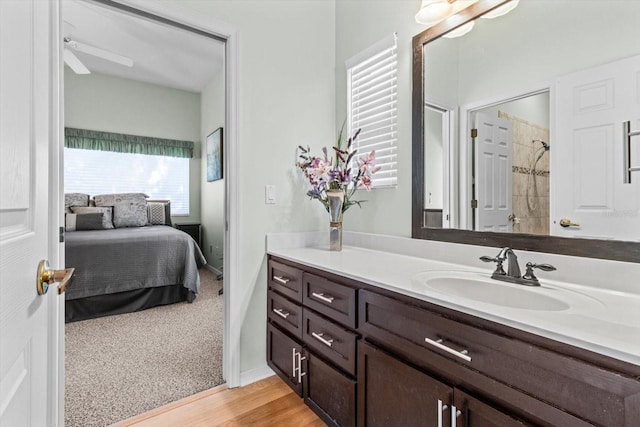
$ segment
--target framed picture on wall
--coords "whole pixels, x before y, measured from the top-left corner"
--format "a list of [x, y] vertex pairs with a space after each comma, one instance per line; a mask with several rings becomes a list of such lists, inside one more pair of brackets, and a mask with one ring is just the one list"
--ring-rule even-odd
[[223, 178], [223, 128], [221, 127], [216, 130], [207, 136], [206, 141], [206, 154], [207, 176], [207, 182], [217, 181]]

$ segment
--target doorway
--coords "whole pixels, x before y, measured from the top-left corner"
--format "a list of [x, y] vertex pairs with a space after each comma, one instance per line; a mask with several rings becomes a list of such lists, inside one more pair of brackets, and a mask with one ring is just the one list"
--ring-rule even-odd
[[462, 204], [468, 208], [469, 229], [479, 230], [549, 235], [550, 217], [550, 160], [551, 156], [550, 109], [550, 91], [546, 89], [485, 105], [468, 110], [470, 127], [468, 132], [471, 150], [469, 162], [470, 180], [465, 185], [471, 201]]
[[[89, 128], [116, 133], [161, 138], [163, 129], [168, 130], [167, 139], [187, 139], [175, 135], [176, 128], [190, 120], [184, 116], [171, 123], [166, 119], [153, 123], [151, 111], [126, 112], [122, 115], [139, 119], [126, 122], [117, 120], [116, 108], [109, 108], [110, 95], [120, 94], [114, 100], [124, 105], [131, 105], [133, 101], [126, 102], [126, 93], [150, 93], [151, 104], [163, 98], [152, 88], [159, 87], [159, 91], [184, 92], [177, 95], [183, 105], [182, 111], [194, 103], [184, 100], [195, 92], [200, 99], [195, 135], [191, 139], [196, 140], [194, 158], [188, 160], [188, 176], [189, 200], [186, 212], [172, 217], [173, 223], [184, 227], [197, 226], [200, 247], [208, 262], [206, 267], [214, 272], [201, 271], [205, 276], [222, 279], [223, 266], [229, 262], [226, 252], [229, 242], [225, 231], [229, 207], [228, 197], [229, 177], [213, 181], [206, 180], [206, 144], [211, 135], [232, 121], [225, 113], [229, 103], [225, 69], [229, 69], [223, 64], [219, 66], [221, 79], [213, 79], [200, 88], [179, 88], [180, 82], [165, 84], [158, 80], [164, 73], [154, 72], [150, 81], [140, 76], [120, 74], [122, 63], [108, 64], [103, 69], [99, 62], [106, 58], [92, 58], [79, 51], [71, 52], [92, 72], [88, 77], [69, 73], [65, 81], [65, 94], [97, 95], [97, 100], [85, 99], [79, 103], [85, 106], [73, 110], [65, 108], [65, 126]], [[65, 37], [72, 41], [64, 43], [68, 49], [73, 49], [72, 43], [90, 46], [123, 56], [117, 48], [107, 48], [114, 38], [113, 31], [105, 32], [108, 38], [102, 40], [91, 38], [80, 30], [85, 27], [100, 29], [101, 23], [96, 21], [87, 26], [87, 8], [97, 10], [98, 18], [118, 19], [118, 15], [128, 20], [138, 20], [135, 26], [127, 26], [123, 23], [115, 25], [111, 21], [108, 27], [117, 29], [130, 36], [143, 39], [151, 26], [163, 27], [167, 34], [161, 30], [154, 32], [152, 38], [154, 43], [162, 43], [162, 53], [166, 53], [177, 41], [175, 31], [188, 32], [222, 45], [222, 58], [229, 55], [224, 52], [225, 40], [217, 36], [183, 25], [173, 28], [167, 20], [156, 21], [154, 16], [127, 8], [120, 8], [118, 3], [100, 2], [68, 1], [63, 6], [62, 20], [67, 22], [73, 15], [73, 5], [84, 9], [84, 17], [63, 31]], [[183, 56], [178, 60], [171, 61], [167, 68], [174, 66], [188, 76], [186, 80], [191, 83], [197, 80], [197, 76], [189, 73], [189, 61]], [[220, 139], [221, 149], [227, 157], [234, 152], [230, 149], [222, 149], [234, 134], [233, 128]], [[215, 205], [217, 209], [214, 216], [209, 209], [210, 197], [216, 197]], [[225, 294], [224, 315], [228, 319], [228, 304], [229, 296]], [[119, 93], [114, 82], [124, 82], [125, 89]], [[221, 365], [223, 349], [219, 348], [216, 354]], [[157, 342], [157, 346], [165, 352], [167, 343]], [[96, 104], [99, 110], [92, 115], [90, 106]], [[143, 126], [135, 122], [147, 123], [145, 130], [139, 131]], [[161, 109], [168, 109], [167, 103], [161, 103]], [[160, 195], [152, 194], [153, 198], [167, 198]], [[121, 127], [110, 128], [117, 121]], [[150, 69], [169, 71], [160, 67]], [[93, 76], [98, 83], [90, 83]], [[225, 332], [228, 327], [225, 321]], [[194, 306], [200, 301], [196, 299]]]

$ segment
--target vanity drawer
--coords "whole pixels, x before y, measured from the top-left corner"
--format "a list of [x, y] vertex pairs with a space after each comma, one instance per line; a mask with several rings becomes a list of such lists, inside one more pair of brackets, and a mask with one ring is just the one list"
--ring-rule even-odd
[[268, 284], [270, 288], [295, 301], [302, 302], [302, 278], [303, 274], [302, 270], [283, 264], [273, 260], [270, 260], [268, 266]]
[[273, 291], [269, 290], [268, 293], [268, 317], [271, 321], [290, 333], [295, 337], [302, 340], [302, 307], [299, 305], [285, 298]]
[[356, 289], [349, 287], [309, 273], [304, 273], [303, 278], [303, 304], [308, 307], [333, 319], [351, 328], [356, 328]]
[[463, 385], [471, 388], [474, 384], [463, 384], [478, 373], [518, 390], [597, 425], [610, 426], [624, 426], [626, 421], [640, 415], [640, 381], [526, 342], [514, 337], [504, 336], [457, 321], [420, 307], [362, 289], [359, 295], [360, 330], [365, 338], [445, 377], [462, 378]]
[[303, 311], [303, 342], [310, 348], [348, 373], [355, 376], [356, 358], [356, 348], [357, 334], [350, 331], [320, 316], [305, 308]]

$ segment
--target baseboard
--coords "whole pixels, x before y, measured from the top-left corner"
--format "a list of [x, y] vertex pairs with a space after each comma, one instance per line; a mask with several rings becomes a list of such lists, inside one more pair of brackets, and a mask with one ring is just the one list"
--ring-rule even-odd
[[240, 386], [242, 387], [266, 378], [276, 374], [265, 364], [263, 366], [246, 371], [240, 373]]
[[204, 267], [208, 270], [216, 274], [217, 275], [221, 275], [222, 273], [223, 272], [214, 267], [208, 264], [205, 264]]

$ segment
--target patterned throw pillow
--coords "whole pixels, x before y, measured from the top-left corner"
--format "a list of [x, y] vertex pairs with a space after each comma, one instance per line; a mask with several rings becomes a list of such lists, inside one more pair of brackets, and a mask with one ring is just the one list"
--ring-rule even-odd
[[98, 195], [94, 196], [95, 206], [114, 206], [119, 203], [129, 202], [146, 203], [146, 199], [150, 197], [143, 193], [117, 193], [113, 194], [108, 194]]
[[65, 220], [65, 230], [68, 231], [99, 230], [104, 229], [103, 225], [103, 221], [104, 213], [100, 212], [101, 213], [75, 214], [71, 213], [66, 215]]
[[71, 207], [80, 206], [89, 206], [89, 195], [81, 193], [65, 193], [65, 213], [71, 213]]
[[102, 224], [104, 229], [112, 229], [114, 228], [112, 211], [113, 207], [71, 207], [73, 213], [78, 214], [103, 213]]
[[148, 220], [149, 224], [154, 225], [167, 225], [171, 226], [170, 207], [170, 202], [153, 202], [149, 201], [147, 204], [147, 208]]
[[146, 202], [142, 203], [138, 202], [130, 201], [126, 202], [116, 203], [113, 207], [113, 221], [115, 228], [132, 227], [140, 227], [148, 225], [148, 219]]

